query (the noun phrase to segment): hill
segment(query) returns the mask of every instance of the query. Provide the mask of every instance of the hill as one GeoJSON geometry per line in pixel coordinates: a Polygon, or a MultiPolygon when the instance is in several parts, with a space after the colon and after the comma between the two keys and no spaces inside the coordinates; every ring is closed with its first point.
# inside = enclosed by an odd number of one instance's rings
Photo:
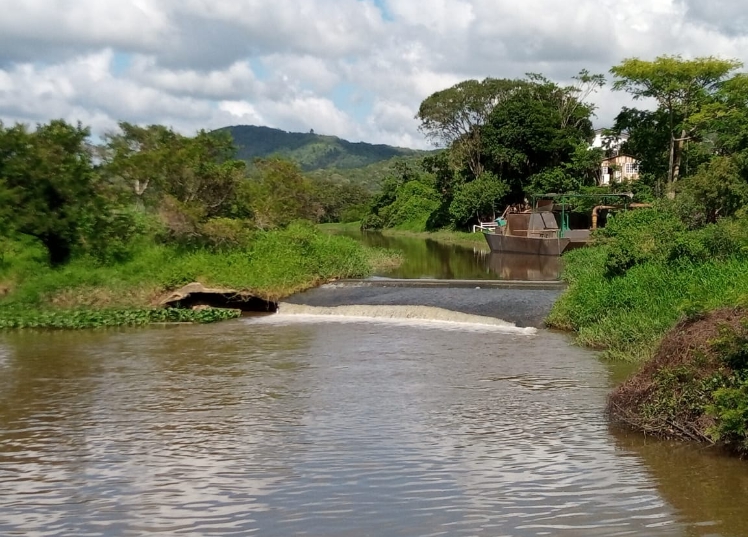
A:
{"type": "Polygon", "coordinates": [[[275,155],[285,157],[298,163],[304,171],[327,169],[347,170],[361,168],[397,157],[415,157],[427,155],[429,152],[390,146],[382,144],[371,144],[363,142],[353,143],[334,136],[319,135],[312,133],[292,133],[268,127],[243,125],[224,127],[215,132],[229,131],[237,148],[237,157],[250,163],[254,158],[275,155]]]}

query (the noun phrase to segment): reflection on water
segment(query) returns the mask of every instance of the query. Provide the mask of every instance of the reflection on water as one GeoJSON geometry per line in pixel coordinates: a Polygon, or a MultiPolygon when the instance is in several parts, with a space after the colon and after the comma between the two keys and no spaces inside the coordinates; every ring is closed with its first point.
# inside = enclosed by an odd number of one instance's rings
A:
{"type": "Polygon", "coordinates": [[[329,323],[320,315],[318,322],[293,323],[281,315],[218,324],[104,332],[2,334],[0,343],[0,535],[312,535],[316,536],[509,535],[748,535],[748,521],[739,519],[748,480],[748,468],[737,460],[702,456],[688,447],[675,452],[670,444],[633,442],[609,430],[602,412],[611,374],[592,353],[570,346],[560,334],[445,329],[438,323],[365,322],[329,323]]]}
{"type": "Polygon", "coordinates": [[[681,513],[682,519],[692,528],[688,535],[711,536],[748,536],[748,518],[745,513],[746,499],[748,495],[748,470],[746,461],[729,455],[720,450],[687,444],[654,440],[629,431],[613,428],[611,432],[621,450],[636,455],[644,464],[662,497],[681,513]]]}
{"type": "Polygon", "coordinates": [[[506,254],[490,253],[488,260],[490,269],[502,279],[509,280],[548,281],[559,280],[561,271],[561,258],[556,256],[544,256],[524,254],[506,254]]]}
{"type": "Polygon", "coordinates": [[[394,269],[386,269],[374,276],[397,278],[475,279],[508,279],[540,281],[547,281],[560,279],[560,257],[528,255],[524,254],[496,254],[484,249],[442,243],[429,239],[384,235],[380,233],[347,231],[343,233],[360,241],[369,246],[393,249],[403,251],[405,260],[402,265],[394,269]]]}

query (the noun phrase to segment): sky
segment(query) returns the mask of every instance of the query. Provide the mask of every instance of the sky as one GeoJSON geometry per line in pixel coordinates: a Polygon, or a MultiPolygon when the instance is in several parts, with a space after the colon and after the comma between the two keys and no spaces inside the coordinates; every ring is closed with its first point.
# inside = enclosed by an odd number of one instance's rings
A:
{"type": "MultiPolygon", "coordinates": [[[[231,125],[264,125],[290,131],[335,135],[350,140],[418,148],[429,147],[414,117],[424,97],[466,79],[517,78],[536,71],[563,85],[582,69],[603,74],[626,57],[652,58],[664,54],[734,58],[748,63],[748,11],[741,0],[165,0],[0,0],[0,120],[7,125],[20,121],[32,125],[60,118],[90,126],[96,136],[116,129],[117,121],[167,125],[184,134],[231,125]]],[[[591,99],[598,105],[595,127],[608,126],[621,106],[631,104],[626,95],[605,88],[591,99]]]]}

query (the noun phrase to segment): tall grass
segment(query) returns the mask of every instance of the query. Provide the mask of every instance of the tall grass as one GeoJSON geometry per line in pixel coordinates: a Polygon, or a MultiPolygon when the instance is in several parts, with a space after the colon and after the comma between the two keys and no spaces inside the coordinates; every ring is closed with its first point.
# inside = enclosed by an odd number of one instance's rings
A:
{"type": "MultiPolygon", "coordinates": [[[[224,251],[196,248],[186,249],[171,245],[142,244],[133,251],[129,261],[111,265],[102,265],[89,258],[77,258],[64,266],[52,269],[44,261],[43,250],[32,243],[6,250],[0,270],[0,288],[7,288],[7,293],[0,301],[0,327],[65,325],[58,316],[40,312],[70,312],[96,310],[100,313],[80,325],[140,324],[160,317],[141,313],[151,309],[162,293],[193,281],[198,281],[208,286],[225,287],[249,292],[266,299],[274,300],[332,279],[364,276],[370,273],[372,263],[381,253],[372,254],[352,239],[323,233],[310,225],[294,224],[283,230],[256,233],[249,245],[224,251]]],[[[87,313],[77,313],[71,316],[85,320],[87,313]]]]}
{"type": "Polygon", "coordinates": [[[748,262],[741,241],[729,240],[734,230],[732,224],[725,223],[721,228],[714,227],[696,232],[687,231],[661,238],[661,245],[654,247],[650,235],[657,233],[658,229],[649,229],[637,235],[632,229],[627,230],[625,239],[609,232],[609,240],[601,245],[573,251],[565,256],[564,278],[570,284],[567,290],[554,306],[546,321],[549,326],[577,332],[578,343],[604,350],[609,357],[639,362],[649,358],[663,334],[682,318],[725,306],[733,306],[748,298],[748,262]],[[621,273],[618,268],[622,249],[629,253],[642,245],[650,249],[644,254],[638,252],[625,258],[628,268],[621,273]],[[715,248],[714,243],[724,244],[721,249],[715,248]],[[611,266],[617,271],[611,275],[611,266]]]}

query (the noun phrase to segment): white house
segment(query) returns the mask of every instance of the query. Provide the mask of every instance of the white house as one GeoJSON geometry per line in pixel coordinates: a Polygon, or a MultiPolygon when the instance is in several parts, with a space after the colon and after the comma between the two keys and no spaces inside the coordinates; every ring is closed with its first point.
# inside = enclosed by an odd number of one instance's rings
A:
{"type": "Polygon", "coordinates": [[[599,185],[609,185],[612,181],[616,182],[625,181],[631,181],[639,178],[639,161],[630,155],[621,154],[621,146],[629,139],[629,135],[626,133],[615,135],[605,133],[605,129],[595,129],[595,137],[592,142],[591,148],[599,148],[604,150],[608,156],[601,162],[600,177],[599,185]]]}
{"type": "Polygon", "coordinates": [[[601,164],[600,179],[600,185],[609,185],[611,181],[618,182],[635,180],[639,178],[639,162],[632,156],[623,154],[619,154],[615,156],[603,159],[601,164]]]}

